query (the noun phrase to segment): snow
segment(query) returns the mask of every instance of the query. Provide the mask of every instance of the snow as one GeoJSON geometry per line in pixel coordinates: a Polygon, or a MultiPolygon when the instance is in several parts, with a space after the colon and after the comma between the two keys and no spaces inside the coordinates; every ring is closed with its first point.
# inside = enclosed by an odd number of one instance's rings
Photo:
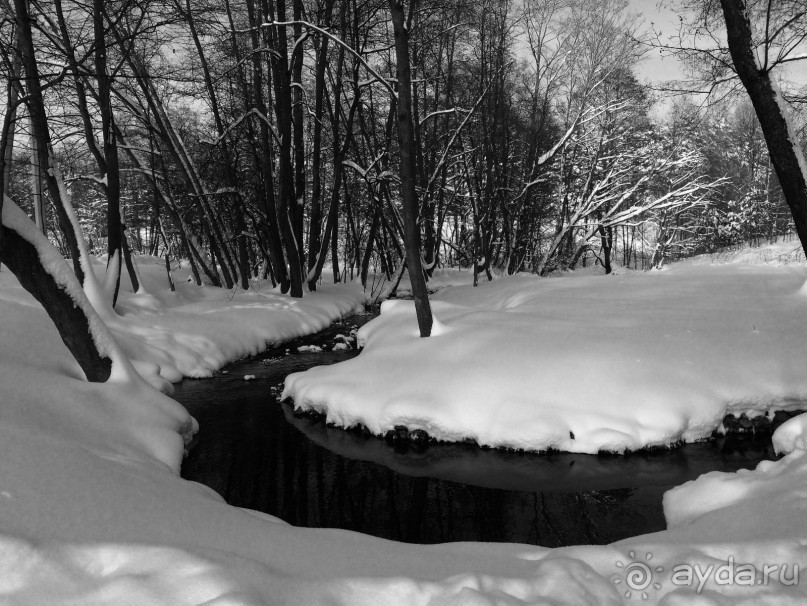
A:
{"type": "Polygon", "coordinates": [[[798,292],[807,279],[807,267],[800,265],[703,264],[695,262],[645,274],[627,273],[605,277],[589,275],[572,279],[543,279],[525,275],[440,290],[433,298],[434,328],[432,338],[419,339],[412,301],[384,301],[379,318],[361,328],[357,339],[365,348],[359,357],[335,366],[315,368],[288,376],[283,396],[293,398],[296,407],[325,414],[328,422],[347,427],[363,425],[379,436],[399,425],[425,430],[434,439],[449,441],[475,440],[481,445],[541,451],[551,449],[584,453],[633,450],[708,437],[727,413],[756,415],[777,409],[798,409],[807,396],[807,374],[802,371],[807,346],[799,329],[807,312],[807,298],[798,292]]]}
{"type": "Polygon", "coordinates": [[[790,106],[783,97],[781,91],[777,82],[771,78],[769,82],[774,92],[774,98],[786,126],[788,134],[788,140],[792,148],[798,164],[801,171],[802,181],[807,183],[807,160],[799,143],[800,139],[797,135],[796,132],[790,106]]]}
{"type": "MultiPolygon", "coordinates": [[[[110,381],[142,382],[141,375],[135,371],[129,359],[120,348],[102,319],[102,312],[105,316],[107,306],[102,301],[96,306],[88,296],[71,269],[58,252],[13,201],[5,196],[2,211],[2,224],[13,229],[23,238],[33,245],[45,271],[51,275],[57,285],[66,292],[75,305],[83,310],[87,317],[90,332],[95,346],[100,355],[111,360],[112,364],[110,381]]],[[[96,292],[97,283],[94,279],[94,275],[86,274],[85,279],[89,292],[96,292]]],[[[83,240],[79,239],[85,273],[89,265],[85,247],[83,240]]],[[[158,388],[164,387],[164,381],[152,380],[152,385],[158,388]]],[[[75,215],[67,203],[68,214],[75,220],[75,215]]]]}
{"type": "Polygon", "coordinates": [[[301,346],[296,349],[300,353],[319,353],[324,350],[319,346],[313,345],[307,346],[301,346]]]}
{"type": "MultiPolygon", "coordinates": [[[[436,269],[427,283],[427,288],[430,293],[435,293],[450,286],[469,285],[473,284],[473,270],[469,269],[436,269]]],[[[405,272],[403,277],[400,282],[397,291],[398,296],[403,297],[412,296],[411,284],[408,272],[405,272]]],[[[484,274],[480,274],[480,281],[486,281],[487,279],[484,274]]]]}
{"type": "MultiPolygon", "coordinates": [[[[690,604],[803,604],[806,584],[789,584],[796,565],[807,563],[807,531],[803,523],[807,473],[804,422],[799,416],[784,424],[774,438],[778,448],[793,451],[781,460],[738,474],[707,474],[666,494],[664,506],[670,529],[607,546],[578,546],[552,550],[525,545],[461,543],[425,546],[395,543],[341,530],[295,528],[270,516],[229,506],[208,488],[177,477],[189,414],[173,400],[134,378],[103,384],[87,384],[41,308],[4,268],[0,276],[0,603],[12,605],[69,605],[462,604],[618,605],[627,603],[690,604]],[[717,570],[751,565],[758,571],[758,584],[723,583],[717,570]],[[640,588],[627,571],[652,562],[653,584],[640,588]],[[690,585],[670,573],[680,566],[698,567],[690,585]],[[784,578],[776,571],[762,582],[762,567],[788,565],[784,578]]],[[[577,413],[559,409],[544,424],[573,426],[589,447],[605,441],[596,430],[621,424],[633,440],[655,439],[683,425],[696,434],[722,407],[737,402],[762,409],[805,390],[795,368],[805,352],[797,340],[807,299],[798,292],[807,275],[805,264],[700,266],[693,263],[650,274],[539,280],[525,277],[498,280],[475,291],[465,286],[445,288],[436,301],[439,335],[419,341],[408,302],[394,302],[358,336],[367,346],[357,359],[340,364],[359,394],[394,362],[400,373],[423,371],[416,381],[393,380],[375,395],[400,399],[382,404],[382,411],[413,409],[404,393],[428,393],[439,417],[447,407],[432,396],[437,381],[468,384],[461,393],[471,418],[478,412],[476,388],[494,398],[535,386],[529,381],[513,385],[504,363],[523,364],[518,358],[493,349],[505,336],[519,352],[534,352],[539,356],[530,371],[543,379],[538,393],[554,397],[552,388],[595,392],[601,405],[593,411],[587,401],[570,401],[577,413]],[[663,414],[666,388],[693,398],[663,414]],[[614,408],[617,393],[625,406],[642,404],[632,415],[614,408]],[[430,348],[445,343],[445,354],[439,358],[430,348]],[[411,357],[422,354],[430,367],[411,357]],[[550,368],[568,377],[550,377],[550,368]],[[607,379],[596,391],[588,385],[607,379]]],[[[168,293],[160,259],[140,259],[144,290],[134,295],[123,278],[119,318],[111,326],[114,338],[146,374],[209,373],[223,363],[289,337],[316,329],[355,308],[364,295],[354,287],[327,288],[298,302],[265,287],[248,292],[194,287],[176,277],[178,293],[168,293]]],[[[495,434],[509,426],[504,417],[517,409],[529,424],[528,410],[517,402],[488,415],[495,434]]],[[[336,389],[321,401],[330,406],[342,398],[342,387],[336,389]]],[[[52,271],[69,273],[53,258],[52,271]]],[[[327,376],[316,370],[311,375],[328,384],[327,376]]]]}
{"type": "Polygon", "coordinates": [[[174,382],[184,376],[198,378],[207,377],[230,361],[259,353],[271,345],[321,330],[336,319],[363,309],[365,294],[355,285],[325,285],[314,295],[295,300],[270,287],[227,290],[215,288],[202,288],[175,277],[176,293],[168,292],[163,259],[141,258],[139,264],[141,275],[141,289],[137,294],[127,293],[117,305],[118,315],[107,322],[131,359],[157,363],[161,377],[174,382]]]}

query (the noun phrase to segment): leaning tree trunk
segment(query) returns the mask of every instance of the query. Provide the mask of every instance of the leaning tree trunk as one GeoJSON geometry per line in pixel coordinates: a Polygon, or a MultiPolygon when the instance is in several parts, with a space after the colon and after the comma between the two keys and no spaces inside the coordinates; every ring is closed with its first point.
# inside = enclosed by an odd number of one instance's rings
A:
{"type": "Polygon", "coordinates": [[[787,203],[790,209],[802,247],[807,255],[807,184],[806,163],[787,116],[784,101],[776,89],[768,71],[760,68],[755,57],[751,25],[744,0],[721,0],[727,30],[728,44],[735,70],[749,95],[764,134],[771,161],[774,167],[787,203]]]}
{"type": "MultiPolygon", "coordinates": [[[[0,262],[6,265],[17,278],[22,286],[38,300],[55,324],[63,341],[80,366],[89,382],[106,382],[111,374],[112,362],[110,358],[100,353],[92,336],[90,322],[84,310],[68,293],[64,285],[57,282],[53,274],[46,270],[41,259],[40,252],[30,240],[37,236],[44,241],[44,246],[51,246],[43,235],[37,233],[33,225],[25,238],[14,228],[0,225],[3,245],[0,249],[0,262]]],[[[18,216],[13,219],[27,221],[22,212],[9,200],[4,201],[3,217],[9,217],[15,212],[18,216]]],[[[77,281],[73,284],[78,293],[82,290],[77,281]]],[[[63,279],[70,279],[69,273],[62,275],[63,279]]],[[[53,250],[54,256],[59,255],[53,250]]]]}
{"type": "Polygon", "coordinates": [[[421,259],[420,233],[417,222],[418,208],[418,200],[415,185],[416,174],[414,132],[411,111],[411,77],[408,38],[403,7],[401,0],[389,0],[394,32],[398,81],[398,93],[397,106],[401,188],[403,201],[404,221],[404,238],[406,246],[406,257],[421,337],[430,337],[433,321],[421,259]]]}
{"type": "Polygon", "coordinates": [[[51,141],[44,104],[42,88],[34,48],[30,17],[27,0],[14,0],[18,33],[28,99],[27,103],[32,126],[33,134],[37,141],[38,163],[44,175],[64,238],[71,256],[74,271],[80,282],[84,282],[84,273],[81,263],[79,247],[74,227],[63,204],[56,173],[51,166],[49,155],[51,151],[51,141]]]}
{"type": "Polygon", "coordinates": [[[111,104],[111,79],[107,71],[107,60],[103,0],[94,0],[93,9],[96,77],[98,85],[98,97],[102,126],[105,190],[107,201],[107,273],[105,286],[111,290],[113,309],[116,305],[120,284],[120,279],[123,251],[123,234],[121,212],[119,160],[114,129],[114,117],[111,104]]]}

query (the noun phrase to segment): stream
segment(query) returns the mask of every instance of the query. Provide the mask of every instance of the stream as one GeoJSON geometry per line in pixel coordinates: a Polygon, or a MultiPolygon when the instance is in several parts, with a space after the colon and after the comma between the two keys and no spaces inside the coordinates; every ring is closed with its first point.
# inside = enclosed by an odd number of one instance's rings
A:
{"type": "Polygon", "coordinates": [[[730,471],[755,467],[759,461],[775,458],[769,437],[723,437],[670,450],[660,449],[624,455],[541,454],[482,449],[474,445],[434,443],[418,447],[388,441],[359,432],[327,427],[322,419],[295,415],[291,405],[278,402],[284,376],[317,365],[334,364],[359,354],[353,350],[296,353],[299,346],[316,345],[329,348],[373,316],[352,316],[320,333],[268,350],[257,357],[236,362],[211,379],[182,381],[174,395],[200,422],[199,432],[182,467],[182,477],[211,487],[230,504],[269,513],[297,526],[343,528],[393,540],[417,543],[460,541],[518,542],[553,547],[586,543],[602,544],[666,528],[661,504],[663,492],[710,471],[730,471]]]}

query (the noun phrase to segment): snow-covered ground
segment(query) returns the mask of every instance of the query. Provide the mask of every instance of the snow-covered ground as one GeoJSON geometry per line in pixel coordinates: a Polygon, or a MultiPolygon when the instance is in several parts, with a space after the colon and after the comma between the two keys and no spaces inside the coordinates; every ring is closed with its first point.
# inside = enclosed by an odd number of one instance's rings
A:
{"type": "Polygon", "coordinates": [[[590,274],[573,279],[543,279],[527,275],[442,289],[433,297],[434,331],[430,339],[419,339],[412,301],[385,301],[380,318],[362,327],[357,338],[365,347],[360,357],[336,366],[316,368],[288,377],[284,396],[293,398],[296,406],[327,414],[327,421],[343,426],[364,425],[377,435],[401,425],[426,431],[432,437],[453,442],[471,438],[483,445],[537,450],[556,449],[574,452],[623,451],[708,437],[728,412],[762,414],[772,409],[803,408],[807,393],[807,373],[803,372],[807,344],[801,328],[807,316],[807,293],[799,292],[807,277],[807,266],[735,263],[703,264],[695,261],[644,274],[631,272],[606,277],[590,274]]]}
{"type": "MultiPolygon", "coordinates": [[[[44,312],[5,269],[0,276],[0,604],[148,605],[377,604],[802,604],[807,597],[807,581],[799,584],[793,566],[806,564],[807,428],[799,416],[781,427],[774,442],[790,455],[749,472],[707,474],[666,494],[664,506],[670,529],[608,546],[582,546],[551,550],[522,545],[464,543],[430,546],[400,544],[339,530],[294,528],[270,516],[228,506],[209,489],[177,477],[187,412],[140,380],[88,385],[44,312]]],[[[807,396],[807,381],[798,375],[806,352],[801,342],[807,298],[800,290],[807,277],[805,265],[698,265],[693,262],[655,273],[542,280],[526,277],[499,280],[474,290],[465,286],[442,289],[435,303],[438,326],[433,340],[417,340],[409,302],[394,302],[362,332],[367,347],[359,357],[342,365],[342,381],[320,369],[291,378],[287,388],[301,405],[316,406],[347,422],[427,424],[433,434],[472,435],[483,442],[535,447],[574,445],[579,450],[618,448],[698,436],[731,405],[760,410],[807,396]],[[363,399],[377,385],[375,411],[363,399]]],[[[121,318],[111,320],[113,334],[143,373],[173,379],[178,374],[205,375],[227,360],[258,351],[266,343],[314,330],[360,305],[364,295],[354,287],[328,288],[299,302],[271,291],[233,294],[183,285],[177,294],[168,294],[156,260],[140,261],[147,294],[122,293],[121,318]]]]}

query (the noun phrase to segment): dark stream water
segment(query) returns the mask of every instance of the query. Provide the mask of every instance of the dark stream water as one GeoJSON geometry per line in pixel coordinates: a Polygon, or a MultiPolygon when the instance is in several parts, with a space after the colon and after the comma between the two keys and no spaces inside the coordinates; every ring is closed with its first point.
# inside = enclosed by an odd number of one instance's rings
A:
{"type": "Polygon", "coordinates": [[[370,436],[325,426],[322,420],[295,416],[291,405],[278,403],[278,388],[287,374],[318,365],[337,363],[359,354],[355,351],[296,353],[297,345],[315,343],[333,345],[336,334],[348,334],[352,326],[367,320],[360,315],[317,335],[228,366],[228,373],[204,380],[187,380],[178,386],[175,395],[199,421],[200,431],[181,472],[184,478],[209,485],[233,505],[266,512],[299,526],[344,528],[399,541],[426,543],[457,541],[520,542],[552,547],[584,543],[601,544],[665,528],[661,502],[663,492],[711,470],[728,471],[754,467],[760,460],[775,458],[769,439],[723,438],[674,449],[612,456],[519,453],[480,449],[469,445],[432,444],[419,452],[370,436]],[[255,375],[255,380],[245,382],[244,375],[255,375]]]}

